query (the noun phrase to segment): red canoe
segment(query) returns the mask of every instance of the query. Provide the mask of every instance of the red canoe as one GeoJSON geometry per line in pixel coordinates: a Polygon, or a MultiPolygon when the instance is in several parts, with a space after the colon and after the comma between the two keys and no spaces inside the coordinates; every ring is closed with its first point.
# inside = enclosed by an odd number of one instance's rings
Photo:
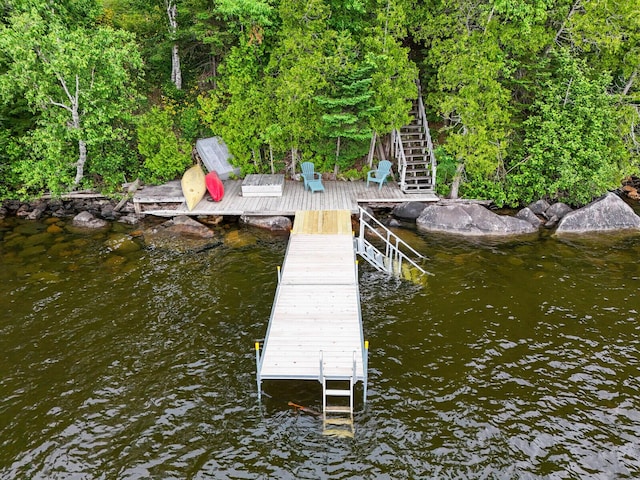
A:
{"type": "Polygon", "coordinates": [[[217,202],[223,199],[224,193],[224,185],[215,171],[213,171],[208,173],[205,177],[205,181],[206,187],[211,196],[213,200],[217,202]]]}

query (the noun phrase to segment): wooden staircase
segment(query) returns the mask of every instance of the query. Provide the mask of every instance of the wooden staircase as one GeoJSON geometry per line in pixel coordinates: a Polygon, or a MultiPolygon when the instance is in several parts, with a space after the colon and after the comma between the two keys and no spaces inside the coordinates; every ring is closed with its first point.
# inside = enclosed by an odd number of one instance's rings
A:
{"type": "Polygon", "coordinates": [[[418,98],[413,101],[412,120],[410,124],[392,132],[392,139],[393,153],[398,163],[398,168],[400,175],[400,188],[405,193],[434,193],[436,178],[436,160],[419,84],[418,85],[418,98]]]}

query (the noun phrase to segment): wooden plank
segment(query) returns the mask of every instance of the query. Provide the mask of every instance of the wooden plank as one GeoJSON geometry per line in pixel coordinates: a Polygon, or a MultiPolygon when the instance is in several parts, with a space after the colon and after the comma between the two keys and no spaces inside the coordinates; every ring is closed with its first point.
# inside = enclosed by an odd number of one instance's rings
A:
{"type": "Polygon", "coordinates": [[[323,352],[325,374],[346,376],[352,374],[354,350],[356,354],[356,366],[358,379],[364,379],[362,333],[354,249],[351,233],[351,212],[345,211],[296,211],[294,226],[288,247],[261,357],[259,377],[263,379],[290,378],[310,379],[317,378],[320,372],[320,351],[323,352]]]}
{"type": "Polygon", "coordinates": [[[295,181],[285,181],[281,197],[242,197],[241,192],[242,180],[224,180],[225,194],[220,202],[201,201],[190,213],[183,204],[184,198],[176,182],[157,187],[145,187],[134,194],[134,204],[139,205],[143,214],[151,214],[161,216],[194,215],[240,215],[248,213],[255,215],[282,215],[293,216],[297,210],[346,210],[353,214],[358,212],[358,203],[394,203],[412,201],[437,201],[438,197],[433,194],[403,194],[395,183],[385,184],[380,191],[371,185],[368,189],[364,182],[324,181],[325,192],[312,193],[304,190],[303,182],[295,181]],[[148,204],[162,204],[171,203],[178,204],[178,207],[147,207],[148,204]]]}

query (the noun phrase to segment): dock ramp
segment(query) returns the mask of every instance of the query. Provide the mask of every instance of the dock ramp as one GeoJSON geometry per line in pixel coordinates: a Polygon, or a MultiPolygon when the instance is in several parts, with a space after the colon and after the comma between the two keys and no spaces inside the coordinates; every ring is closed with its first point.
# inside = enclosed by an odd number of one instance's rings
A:
{"type": "Polygon", "coordinates": [[[367,364],[367,347],[363,334],[356,258],[350,210],[330,211],[297,211],[283,265],[278,274],[278,283],[264,344],[256,343],[257,383],[259,397],[263,380],[318,380],[323,386],[323,416],[325,433],[353,432],[353,404],[354,386],[359,381],[363,382],[364,398],[366,402],[367,364]]]}

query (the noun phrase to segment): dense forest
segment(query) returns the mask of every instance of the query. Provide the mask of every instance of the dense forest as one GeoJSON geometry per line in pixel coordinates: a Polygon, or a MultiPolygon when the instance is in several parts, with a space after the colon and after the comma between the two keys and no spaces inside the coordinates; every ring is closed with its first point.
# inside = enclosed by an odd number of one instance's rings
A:
{"type": "Polygon", "coordinates": [[[582,204],[618,185],[626,175],[638,174],[640,119],[638,72],[640,65],[640,0],[0,0],[0,198],[24,198],[90,188],[117,193],[123,183],[139,178],[148,183],[178,178],[191,163],[196,138],[221,135],[243,172],[293,172],[300,161],[314,161],[318,170],[353,179],[362,175],[373,134],[384,143],[390,131],[407,123],[419,80],[432,127],[438,162],[438,193],[448,195],[453,184],[460,196],[490,199],[497,204],[514,206],[541,198],[582,204]]]}

